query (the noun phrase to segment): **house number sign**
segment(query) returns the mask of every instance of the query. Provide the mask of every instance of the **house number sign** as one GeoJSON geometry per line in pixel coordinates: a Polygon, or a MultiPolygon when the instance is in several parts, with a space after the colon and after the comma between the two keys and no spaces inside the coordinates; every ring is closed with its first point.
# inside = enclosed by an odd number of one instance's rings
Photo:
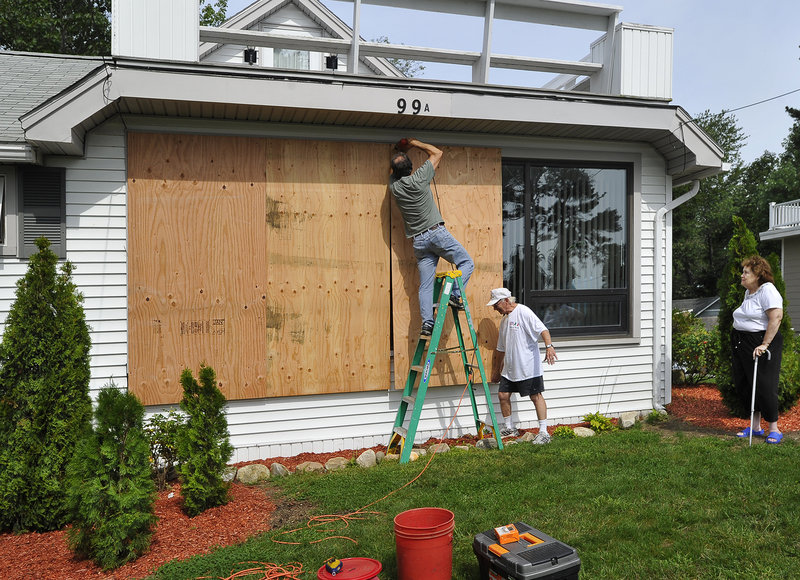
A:
{"type": "Polygon", "coordinates": [[[437,93],[431,93],[421,94],[417,93],[407,94],[396,94],[394,101],[394,113],[402,115],[426,115],[449,116],[451,107],[451,96],[447,94],[437,93]]]}

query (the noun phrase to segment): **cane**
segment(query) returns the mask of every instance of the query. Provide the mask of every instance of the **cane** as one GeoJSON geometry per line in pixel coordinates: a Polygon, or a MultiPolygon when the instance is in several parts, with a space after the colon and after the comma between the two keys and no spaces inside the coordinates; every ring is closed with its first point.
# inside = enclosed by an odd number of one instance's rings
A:
{"type": "MultiPolygon", "coordinates": [[[[754,412],[755,399],[756,387],[757,375],[758,361],[760,357],[756,356],[754,364],[753,380],[751,402],[750,424],[749,435],[749,445],[751,448],[752,444],[753,424],[752,424],[754,412]]],[[[771,360],[771,354],[769,350],[765,350],[768,360],[771,360]]]]}

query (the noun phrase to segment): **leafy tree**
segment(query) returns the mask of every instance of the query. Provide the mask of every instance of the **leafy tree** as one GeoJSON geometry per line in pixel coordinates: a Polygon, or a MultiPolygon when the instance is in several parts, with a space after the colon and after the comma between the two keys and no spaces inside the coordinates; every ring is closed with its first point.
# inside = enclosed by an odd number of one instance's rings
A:
{"type": "MultiPolygon", "coordinates": [[[[742,181],[743,171],[741,151],[746,138],[735,116],[725,112],[713,114],[708,109],[695,119],[698,125],[721,146],[725,154],[725,161],[733,164],[730,172],[704,179],[696,196],[673,211],[673,294],[675,298],[695,298],[715,295],[719,276],[728,258],[724,250],[733,233],[731,217],[740,212],[740,201],[743,195],[742,181]]],[[[688,188],[677,193],[685,193],[688,188]]]]}
{"type": "Polygon", "coordinates": [[[178,453],[181,464],[180,471],[182,478],[182,493],[185,511],[192,517],[210,508],[224,505],[228,500],[228,485],[222,478],[223,472],[233,452],[233,448],[230,444],[226,418],[224,413],[225,397],[216,385],[216,376],[214,370],[202,364],[199,375],[199,383],[194,377],[190,369],[184,369],[180,379],[184,392],[180,405],[188,417],[178,439],[178,453]]]}
{"type": "Polygon", "coordinates": [[[68,467],[67,494],[73,525],[69,532],[69,544],[71,549],[93,560],[106,571],[136,559],[148,549],[156,520],[154,513],[155,486],[151,476],[149,446],[143,428],[144,405],[131,393],[124,393],[111,384],[99,392],[96,414],[96,428],[81,441],[68,467]]]}
{"type": "MultiPolygon", "coordinates": [[[[734,387],[731,355],[732,351],[731,336],[733,325],[733,311],[741,305],[745,290],[740,286],[741,262],[745,259],[757,254],[755,238],[741,218],[733,216],[734,233],[727,247],[729,259],[720,279],[718,288],[721,301],[719,317],[720,347],[718,363],[717,384],[725,404],[735,416],[749,417],[749,404],[745,405],[740,399],[734,387]]],[[[789,315],[785,313],[779,330],[783,339],[783,357],[779,382],[779,411],[785,411],[794,405],[800,392],[800,358],[796,351],[797,347],[789,315]]],[[[782,277],[777,256],[771,255],[768,260],[773,271],[776,287],[785,300],[785,284],[782,277]]]]}
{"type": "MultiPolygon", "coordinates": [[[[109,55],[111,36],[111,0],[0,0],[0,49],[74,55],[109,55]]],[[[228,0],[200,0],[200,25],[218,26],[225,21],[228,0]]]]}
{"type": "Polygon", "coordinates": [[[16,298],[7,319],[0,350],[0,481],[0,529],[48,531],[62,527],[68,519],[64,483],[67,465],[74,451],[75,444],[90,426],[91,404],[88,392],[90,373],[89,361],[90,339],[82,306],[82,298],[71,279],[73,266],[67,261],[58,274],[56,268],[58,257],[49,249],[50,243],[43,237],[35,241],[39,251],[31,256],[27,273],[17,283],[16,298]]]}
{"type": "MultiPolygon", "coordinates": [[[[412,78],[415,77],[419,77],[425,69],[425,66],[418,61],[399,58],[387,58],[387,60],[406,77],[412,78]]],[[[380,36],[377,38],[372,40],[371,42],[387,44],[391,44],[391,42],[387,36],[380,36]]]]}
{"type": "Polygon", "coordinates": [[[110,22],[111,0],[0,0],[0,49],[78,55],[110,55],[110,22]]]}
{"type": "Polygon", "coordinates": [[[200,24],[204,26],[220,26],[226,19],[226,15],[228,0],[200,0],[200,24]]]}

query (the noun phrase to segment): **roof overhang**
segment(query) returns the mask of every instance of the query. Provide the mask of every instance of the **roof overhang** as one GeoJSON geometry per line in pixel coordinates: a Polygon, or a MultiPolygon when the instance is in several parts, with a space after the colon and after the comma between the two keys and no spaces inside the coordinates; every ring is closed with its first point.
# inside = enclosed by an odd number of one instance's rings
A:
{"type": "Polygon", "coordinates": [[[799,236],[800,234],[800,227],[781,227],[779,228],[774,228],[760,233],[758,238],[762,241],[776,240],[799,236]]]}
{"type": "Polygon", "coordinates": [[[26,143],[0,143],[0,163],[25,163],[36,164],[41,162],[41,156],[35,147],[26,143]]]}
{"type": "Polygon", "coordinates": [[[723,152],[680,107],[656,101],[580,93],[435,81],[251,68],[247,66],[170,63],[118,58],[21,118],[27,142],[50,154],[82,155],[85,132],[116,114],[305,125],[399,132],[463,133],[523,137],[541,137],[649,143],[663,155],[675,185],[718,173],[722,168],[723,152]]]}

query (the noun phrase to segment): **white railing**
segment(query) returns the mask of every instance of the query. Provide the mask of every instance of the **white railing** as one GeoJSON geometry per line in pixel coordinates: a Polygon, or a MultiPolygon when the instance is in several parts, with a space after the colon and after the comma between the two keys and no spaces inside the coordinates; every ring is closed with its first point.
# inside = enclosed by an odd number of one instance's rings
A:
{"type": "Polygon", "coordinates": [[[769,227],[770,230],[782,228],[787,228],[800,227],[800,200],[794,200],[788,202],[780,203],[770,202],[769,227]]]}

